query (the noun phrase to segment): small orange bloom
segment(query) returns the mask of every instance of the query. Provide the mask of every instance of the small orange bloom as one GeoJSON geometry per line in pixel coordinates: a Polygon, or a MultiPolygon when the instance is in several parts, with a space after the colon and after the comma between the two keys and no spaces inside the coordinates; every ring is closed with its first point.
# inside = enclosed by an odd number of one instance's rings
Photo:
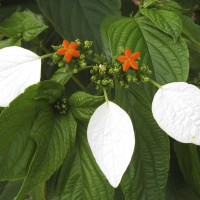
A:
{"type": "Polygon", "coordinates": [[[138,63],[134,61],[137,60],[140,56],[140,52],[138,52],[132,53],[130,49],[128,48],[126,48],[125,51],[125,55],[118,56],[117,59],[119,61],[122,63],[124,63],[123,66],[123,71],[127,71],[131,66],[132,68],[137,70],[138,68],[138,63]]]}
{"type": "Polygon", "coordinates": [[[77,50],[75,49],[78,47],[78,43],[71,43],[66,40],[63,40],[62,47],[63,45],[63,48],[58,49],[56,53],[60,55],[64,55],[65,59],[68,63],[71,61],[73,56],[76,57],[80,56],[80,52],[77,50]]]}

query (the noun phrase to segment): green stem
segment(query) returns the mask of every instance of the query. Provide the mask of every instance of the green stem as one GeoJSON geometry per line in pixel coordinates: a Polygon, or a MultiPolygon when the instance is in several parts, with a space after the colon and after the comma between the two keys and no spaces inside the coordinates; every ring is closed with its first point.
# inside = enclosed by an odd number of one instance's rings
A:
{"type": "Polygon", "coordinates": [[[46,54],[42,56],[39,57],[42,59],[44,59],[52,56],[54,53],[48,53],[50,54],[46,54]]]}
{"type": "Polygon", "coordinates": [[[87,92],[87,90],[83,84],[74,76],[72,74],[71,78],[76,84],[77,85],[84,91],[87,92]]]}
{"type": "Polygon", "coordinates": [[[107,89],[103,88],[104,96],[107,103],[109,101],[106,90],[107,89]]]}
{"type": "Polygon", "coordinates": [[[82,71],[86,70],[91,69],[95,66],[92,65],[90,65],[84,68],[82,68],[78,71],[82,71]]]}
{"type": "Polygon", "coordinates": [[[153,80],[149,78],[149,80],[152,84],[160,89],[161,87],[162,89],[162,86],[153,80]]]}

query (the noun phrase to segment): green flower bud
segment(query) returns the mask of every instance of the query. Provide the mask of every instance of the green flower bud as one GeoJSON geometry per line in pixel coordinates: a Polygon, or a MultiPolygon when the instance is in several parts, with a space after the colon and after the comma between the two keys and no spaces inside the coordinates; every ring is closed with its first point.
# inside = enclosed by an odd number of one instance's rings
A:
{"type": "Polygon", "coordinates": [[[75,42],[78,43],[79,46],[81,44],[80,39],[76,39],[75,42]]]}
{"type": "Polygon", "coordinates": [[[88,53],[86,54],[90,55],[94,52],[91,50],[90,50],[86,52],[88,53]]]}
{"type": "Polygon", "coordinates": [[[79,69],[78,68],[74,68],[73,72],[76,73],[80,72],[79,71],[79,69]]]}
{"type": "Polygon", "coordinates": [[[132,80],[132,76],[131,75],[127,75],[126,79],[129,84],[132,80]]]}
{"type": "Polygon", "coordinates": [[[93,68],[93,70],[97,71],[99,68],[99,66],[95,65],[93,68]]]}
{"type": "Polygon", "coordinates": [[[108,71],[109,74],[112,75],[114,74],[114,71],[111,67],[108,71]]]}
{"type": "Polygon", "coordinates": [[[92,76],[91,79],[91,81],[94,81],[92,82],[96,81],[96,76],[92,76]]]}
{"type": "Polygon", "coordinates": [[[85,55],[83,54],[81,54],[79,58],[82,60],[85,59],[85,55]]]}
{"type": "Polygon", "coordinates": [[[80,65],[81,68],[85,68],[87,65],[85,62],[81,62],[80,65]]]}
{"type": "Polygon", "coordinates": [[[58,67],[63,67],[65,65],[65,61],[61,60],[63,61],[61,61],[58,63],[58,67]]]}
{"type": "Polygon", "coordinates": [[[86,40],[84,43],[84,47],[86,48],[90,48],[92,46],[93,42],[91,41],[86,40]]]}
{"type": "Polygon", "coordinates": [[[119,68],[115,68],[114,70],[114,74],[118,74],[120,70],[119,68]]]}
{"type": "Polygon", "coordinates": [[[99,72],[103,74],[105,74],[106,70],[106,66],[101,64],[99,66],[99,72]]]}

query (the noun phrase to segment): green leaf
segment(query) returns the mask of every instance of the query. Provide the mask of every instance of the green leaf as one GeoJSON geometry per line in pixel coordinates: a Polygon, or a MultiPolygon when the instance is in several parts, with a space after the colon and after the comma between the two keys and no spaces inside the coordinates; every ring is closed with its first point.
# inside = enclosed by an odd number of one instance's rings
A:
{"type": "Polygon", "coordinates": [[[69,99],[69,104],[70,110],[75,117],[76,118],[81,121],[88,121],[98,106],[104,102],[104,97],[102,96],[95,96],[88,94],[84,92],[75,92],[69,99]]]}
{"type": "Polygon", "coordinates": [[[75,143],[76,131],[76,122],[70,112],[67,113],[67,115],[58,115],[52,107],[49,108],[40,112],[35,122],[30,134],[32,139],[37,143],[37,149],[29,168],[28,172],[21,188],[16,198],[14,199],[19,200],[26,195],[27,191],[28,192],[37,186],[43,183],[50,178],[51,175],[59,168],[67,154],[71,151],[71,149],[75,143]]]}
{"type": "Polygon", "coordinates": [[[104,21],[102,22],[100,31],[101,33],[101,38],[102,40],[104,53],[110,58],[112,58],[111,52],[110,49],[110,44],[107,42],[109,41],[108,30],[111,24],[117,21],[118,20],[122,19],[122,17],[120,16],[107,16],[109,17],[105,17],[104,21]]]}
{"type": "Polygon", "coordinates": [[[186,16],[182,16],[183,29],[183,33],[187,36],[187,38],[195,43],[200,46],[200,26],[194,23],[192,19],[186,16]]]}
{"type": "MultiPolygon", "coordinates": [[[[198,194],[194,192],[189,184],[185,182],[183,174],[181,172],[176,155],[176,154],[173,149],[173,142],[172,140],[170,159],[170,168],[168,182],[166,186],[165,192],[166,194],[166,200],[199,200],[198,194]]],[[[188,148],[185,149],[188,150],[188,148]]]]}
{"type": "Polygon", "coordinates": [[[18,9],[18,6],[17,8],[15,4],[15,6],[11,5],[7,6],[1,6],[0,9],[0,23],[1,23],[7,18],[14,12],[18,9]]]}
{"type": "Polygon", "coordinates": [[[11,37],[12,38],[1,40],[0,43],[0,49],[5,47],[12,46],[21,46],[21,40],[17,38],[11,37]]]}
{"type": "MultiPolygon", "coordinates": [[[[49,200],[64,200],[68,199],[73,200],[99,199],[106,200],[112,200],[114,197],[114,190],[109,184],[98,167],[93,157],[87,141],[86,130],[87,129],[86,125],[82,125],[81,122],[78,127],[77,138],[77,145],[71,155],[67,157],[60,170],[54,182],[56,181],[54,191],[49,200]]],[[[52,192],[52,189],[47,187],[47,193],[52,192]]],[[[50,182],[54,180],[51,178],[50,182]]]]}
{"type": "Polygon", "coordinates": [[[194,6],[199,4],[199,0],[189,0],[191,1],[185,0],[175,0],[176,2],[180,4],[185,8],[190,8],[190,9],[194,8],[194,6]]]}
{"type": "Polygon", "coordinates": [[[39,6],[43,12],[54,25],[58,33],[64,38],[70,40],[74,40],[78,38],[82,40],[89,40],[94,41],[94,46],[99,52],[102,48],[100,37],[100,25],[106,15],[120,15],[120,0],[112,0],[108,1],[100,0],[83,0],[85,1],[78,0],[59,0],[55,1],[49,0],[36,0],[39,6]]]}
{"type": "Polygon", "coordinates": [[[0,200],[9,200],[13,199],[19,190],[21,186],[22,182],[23,181],[14,181],[12,182],[0,182],[0,200]]]}
{"type": "Polygon", "coordinates": [[[40,111],[46,107],[51,103],[56,101],[62,94],[64,88],[57,83],[50,81],[44,81],[30,87],[26,89],[24,93],[18,96],[15,100],[10,103],[9,107],[4,109],[0,116],[0,176],[0,180],[11,180],[24,178],[28,170],[28,167],[31,161],[35,151],[36,147],[34,141],[30,137],[30,132],[32,128],[35,119],[40,111]]]}
{"type": "Polygon", "coordinates": [[[166,10],[176,12],[181,14],[183,12],[190,11],[187,9],[185,9],[180,5],[174,1],[161,1],[157,3],[154,7],[162,10],[166,10]]]}
{"type": "Polygon", "coordinates": [[[73,75],[73,71],[69,71],[68,68],[67,68],[64,67],[60,68],[56,71],[51,79],[52,80],[57,82],[61,84],[61,85],[65,85],[71,77],[73,75]]]}
{"type": "Polygon", "coordinates": [[[157,0],[144,0],[143,3],[142,7],[143,6],[145,8],[146,8],[152,5],[152,4],[156,4],[155,3],[159,1],[157,0]]]}
{"type": "Polygon", "coordinates": [[[173,12],[165,10],[152,9],[148,9],[140,8],[140,12],[145,16],[151,20],[157,28],[173,37],[175,41],[179,37],[182,31],[182,21],[179,15],[175,12],[173,12]]]}
{"type": "Polygon", "coordinates": [[[179,164],[180,168],[182,172],[186,182],[190,184],[192,188],[199,196],[200,198],[200,163],[197,151],[197,147],[195,145],[191,144],[184,144],[176,142],[174,143],[174,147],[179,164]]]}
{"type": "Polygon", "coordinates": [[[151,111],[151,105],[149,101],[140,95],[132,87],[128,90],[118,88],[116,92],[116,101],[123,109],[127,111],[133,122],[133,126],[135,131],[136,145],[133,158],[122,180],[121,185],[123,191],[126,199],[129,200],[147,199],[160,200],[164,199],[164,188],[166,184],[168,175],[167,173],[169,169],[169,143],[167,135],[159,128],[157,124],[153,118],[151,111]]]}
{"type": "Polygon", "coordinates": [[[1,24],[0,29],[0,33],[5,36],[10,37],[17,37],[18,39],[22,39],[26,41],[30,41],[31,40],[41,33],[41,32],[47,28],[47,27],[40,18],[29,11],[30,12],[26,11],[22,12],[16,12],[14,13],[1,24]],[[14,27],[13,25],[14,23],[14,27]]]}

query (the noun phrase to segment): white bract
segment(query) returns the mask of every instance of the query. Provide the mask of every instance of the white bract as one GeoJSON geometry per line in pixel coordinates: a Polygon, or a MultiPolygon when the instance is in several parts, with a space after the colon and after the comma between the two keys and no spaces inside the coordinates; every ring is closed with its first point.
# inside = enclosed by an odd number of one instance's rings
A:
{"type": "Polygon", "coordinates": [[[131,120],[128,114],[122,109],[117,105],[109,101],[98,107],[92,116],[89,122],[87,132],[88,141],[93,154],[96,161],[98,165],[108,180],[110,184],[114,187],[118,186],[121,180],[123,175],[129,164],[134,150],[135,144],[135,139],[133,127],[131,120]]]}
{"type": "Polygon", "coordinates": [[[200,89],[193,85],[182,82],[173,82],[175,83],[170,83],[163,86],[158,90],[154,97],[152,105],[152,109],[153,115],[159,126],[170,136],[176,140],[183,143],[192,143],[200,145],[200,89]]]}
{"type": "Polygon", "coordinates": [[[5,107],[9,105],[9,103],[25,90],[28,87],[40,81],[41,71],[41,61],[40,57],[36,54],[26,49],[20,47],[14,46],[10,46],[12,47],[8,47],[1,49],[0,50],[0,105],[1,107],[5,107]]]}

